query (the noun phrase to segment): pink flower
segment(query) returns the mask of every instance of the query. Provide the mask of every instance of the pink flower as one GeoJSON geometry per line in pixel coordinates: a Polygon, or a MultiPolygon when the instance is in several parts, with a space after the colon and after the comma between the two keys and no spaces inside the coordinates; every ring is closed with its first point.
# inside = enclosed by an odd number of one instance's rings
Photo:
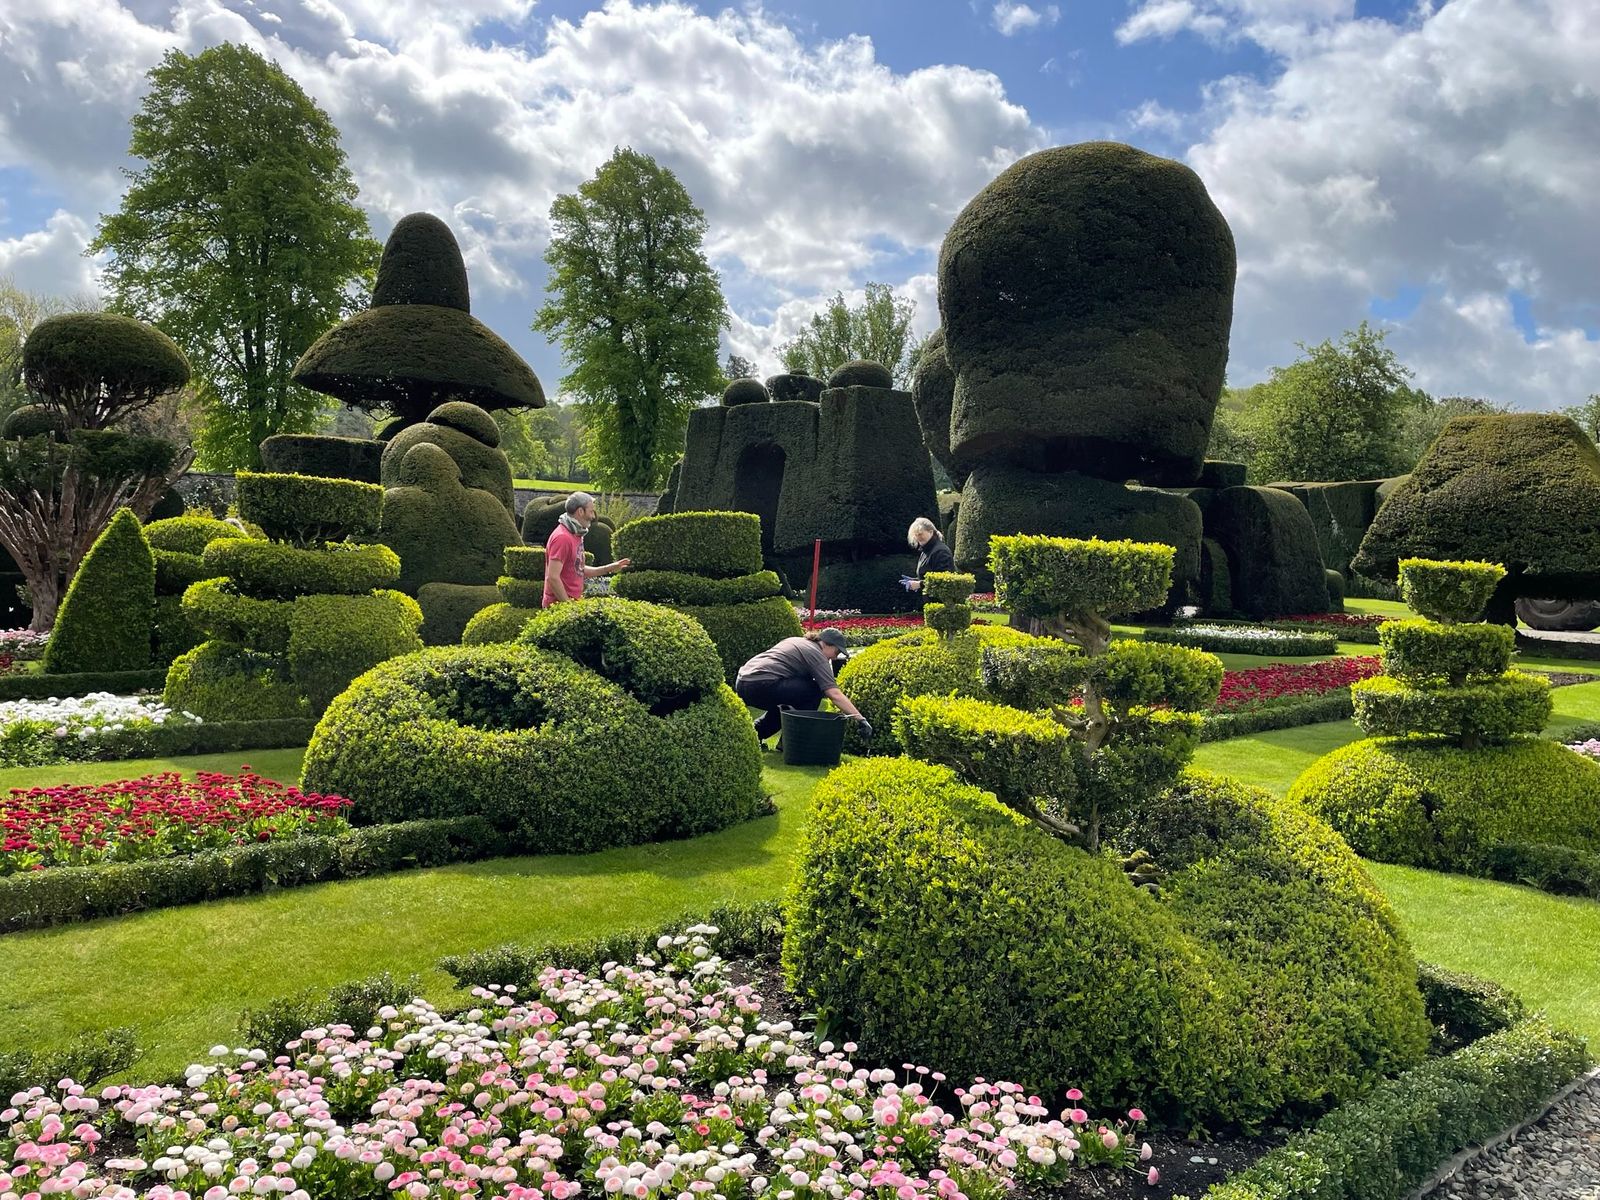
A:
{"type": "Polygon", "coordinates": [[[1068,1115],[1070,1121],[1075,1124],[1083,1124],[1087,1122],[1088,1116],[1086,1110],[1079,1108],[1073,1108],[1068,1115]]]}
{"type": "Polygon", "coordinates": [[[1158,1183],[1160,1178],[1159,1170],[1155,1167],[1151,1167],[1148,1172],[1147,1177],[1147,1183],[1152,1186],[1158,1183]]]}
{"type": "Polygon", "coordinates": [[[1067,1091],[1066,1096],[1070,1101],[1076,1102],[1083,1098],[1083,1093],[1078,1088],[1072,1088],[1067,1091]]]}
{"type": "Polygon", "coordinates": [[[1145,1114],[1138,1108],[1129,1109],[1128,1115],[1130,1119],[1136,1122],[1141,1122],[1145,1120],[1145,1114]]]}
{"type": "Polygon", "coordinates": [[[1101,1136],[1101,1140],[1107,1149],[1116,1149],[1119,1143],[1119,1139],[1116,1133],[1110,1130],[1106,1130],[1101,1136]]]}

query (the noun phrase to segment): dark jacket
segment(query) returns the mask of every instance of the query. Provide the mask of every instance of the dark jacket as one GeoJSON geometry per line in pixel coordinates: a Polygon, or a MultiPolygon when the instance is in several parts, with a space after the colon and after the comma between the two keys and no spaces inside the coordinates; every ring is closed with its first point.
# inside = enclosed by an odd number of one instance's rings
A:
{"type": "Polygon", "coordinates": [[[940,534],[935,532],[928,542],[922,546],[915,572],[915,577],[920,580],[929,572],[955,572],[956,568],[953,553],[940,534]]]}

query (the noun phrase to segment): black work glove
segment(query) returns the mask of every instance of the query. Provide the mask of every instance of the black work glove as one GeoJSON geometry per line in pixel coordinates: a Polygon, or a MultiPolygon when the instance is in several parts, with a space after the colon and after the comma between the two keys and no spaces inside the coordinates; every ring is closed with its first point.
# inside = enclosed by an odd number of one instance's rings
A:
{"type": "Polygon", "coordinates": [[[858,733],[865,739],[870,740],[873,735],[873,728],[869,722],[863,717],[856,717],[858,733]]]}

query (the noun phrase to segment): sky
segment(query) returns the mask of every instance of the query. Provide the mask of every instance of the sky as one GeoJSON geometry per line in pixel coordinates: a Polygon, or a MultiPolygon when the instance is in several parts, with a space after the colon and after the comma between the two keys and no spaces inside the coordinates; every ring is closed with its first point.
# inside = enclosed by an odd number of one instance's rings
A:
{"type": "Polygon", "coordinates": [[[0,0],[0,272],[30,290],[67,294],[96,288],[97,264],[81,252],[124,187],[129,120],[161,55],[233,40],[275,58],[336,122],[377,238],[409,211],[428,210],[449,221],[466,253],[475,313],[522,352],[553,395],[564,373],[559,352],[528,326],[544,295],[549,207],[625,144],[674,169],[708,217],[708,249],[732,312],[722,347],[774,372],[780,347],[828,296],[884,281],[914,300],[919,332],[938,325],[935,265],[940,239],[961,207],[1011,161],[1044,147],[1094,139],[1120,140],[1192,165],[1232,227],[1240,256],[1228,382],[1247,386],[1312,344],[1371,319],[1429,393],[1479,396],[1526,410],[1573,405],[1600,387],[1600,4],[1566,0],[1055,0],[781,0],[768,6],[627,0],[0,0]]]}

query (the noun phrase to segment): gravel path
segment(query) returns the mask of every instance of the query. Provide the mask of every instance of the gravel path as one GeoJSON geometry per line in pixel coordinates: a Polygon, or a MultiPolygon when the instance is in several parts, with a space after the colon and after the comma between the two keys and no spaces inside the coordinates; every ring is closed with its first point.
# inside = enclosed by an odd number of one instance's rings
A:
{"type": "Polygon", "coordinates": [[[1600,1078],[1596,1078],[1557,1104],[1545,1117],[1507,1144],[1495,1147],[1464,1167],[1455,1177],[1441,1186],[1432,1196],[1452,1200],[1600,1200],[1600,1078]]]}

